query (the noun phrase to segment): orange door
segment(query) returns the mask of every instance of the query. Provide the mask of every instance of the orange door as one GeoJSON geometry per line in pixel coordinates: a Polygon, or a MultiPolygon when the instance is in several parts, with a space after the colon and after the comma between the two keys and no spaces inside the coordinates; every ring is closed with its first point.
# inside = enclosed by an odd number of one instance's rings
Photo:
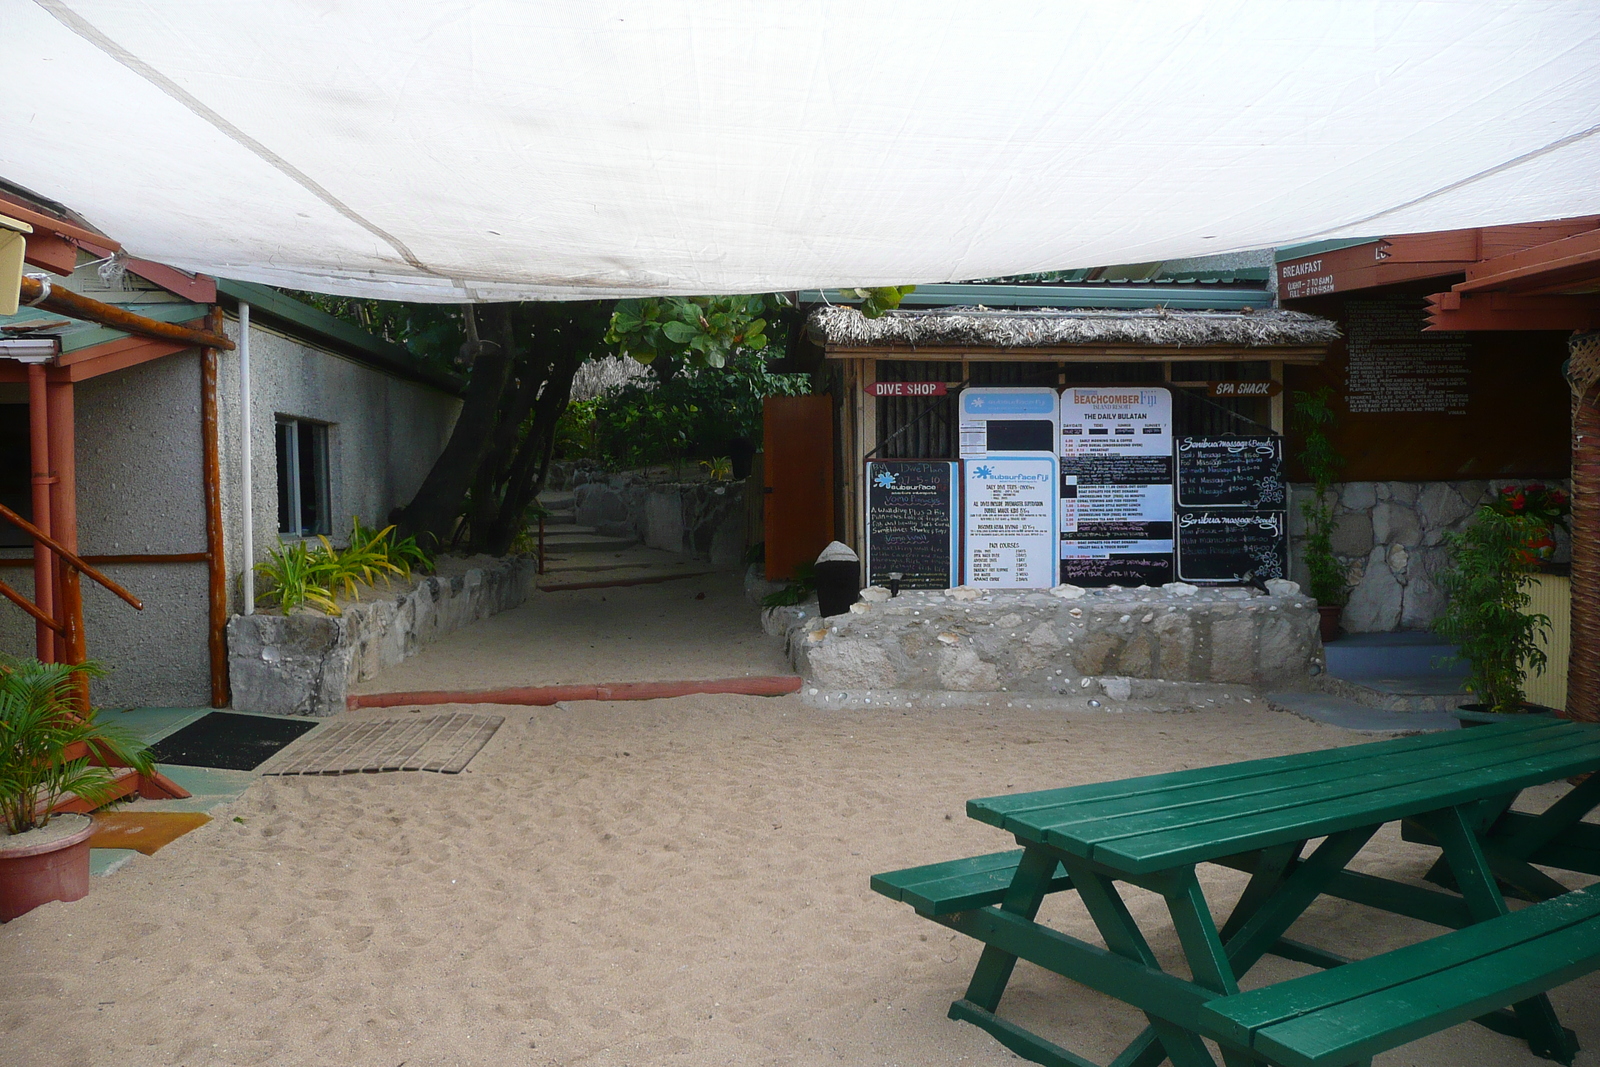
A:
{"type": "Polygon", "coordinates": [[[771,397],[764,399],[764,469],[765,492],[764,529],[767,580],[785,580],[793,577],[796,564],[813,561],[833,538],[834,523],[833,502],[833,400],[828,394],[796,397],[771,397]]]}

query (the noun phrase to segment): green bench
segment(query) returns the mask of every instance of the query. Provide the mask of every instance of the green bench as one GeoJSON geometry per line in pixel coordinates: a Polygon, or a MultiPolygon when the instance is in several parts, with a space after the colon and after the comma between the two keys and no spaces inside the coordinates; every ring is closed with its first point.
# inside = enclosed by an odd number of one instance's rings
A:
{"type": "MultiPolygon", "coordinates": [[[[1002,852],[873,875],[869,883],[873,890],[891,899],[908,903],[921,915],[933,917],[990,906],[1002,901],[1021,861],[1023,849],[1002,852]]],[[[1072,883],[1058,864],[1056,874],[1049,885],[1052,892],[1070,889],[1072,883]]]]}
{"type": "MultiPolygon", "coordinates": [[[[1600,888],[1598,884],[1420,943],[1279,984],[1210,1001],[1199,1009],[1200,1032],[1225,1043],[1248,1048],[1271,1062],[1286,1067],[1342,1067],[1367,1061],[1371,1056],[1533,996],[1600,968],[1600,888]]],[[[1570,1063],[1569,1050],[1542,1050],[1570,1063]]]]}

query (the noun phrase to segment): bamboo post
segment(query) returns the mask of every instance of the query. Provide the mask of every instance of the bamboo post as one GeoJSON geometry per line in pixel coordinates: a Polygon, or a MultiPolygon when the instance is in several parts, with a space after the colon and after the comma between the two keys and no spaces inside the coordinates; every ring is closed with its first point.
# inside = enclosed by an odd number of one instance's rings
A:
{"type": "MultiPolygon", "coordinates": [[[[219,350],[216,346],[201,349],[201,413],[204,508],[207,543],[208,585],[208,645],[210,672],[211,703],[214,708],[226,708],[230,702],[226,638],[228,616],[227,578],[220,485],[221,481],[217,386],[218,380],[219,350]]],[[[211,334],[220,335],[222,330],[221,308],[213,308],[207,319],[211,334]]]]}

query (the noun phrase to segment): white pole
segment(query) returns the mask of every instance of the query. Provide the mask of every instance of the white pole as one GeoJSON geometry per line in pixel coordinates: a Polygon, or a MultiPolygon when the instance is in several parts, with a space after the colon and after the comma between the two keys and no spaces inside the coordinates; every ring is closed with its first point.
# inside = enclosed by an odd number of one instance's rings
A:
{"type": "Polygon", "coordinates": [[[249,341],[250,319],[250,305],[241,301],[238,306],[239,322],[240,389],[242,458],[242,511],[243,529],[242,544],[243,566],[242,585],[243,615],[253,614],[255,597],[253,531],[252,434],[249,341]]]}

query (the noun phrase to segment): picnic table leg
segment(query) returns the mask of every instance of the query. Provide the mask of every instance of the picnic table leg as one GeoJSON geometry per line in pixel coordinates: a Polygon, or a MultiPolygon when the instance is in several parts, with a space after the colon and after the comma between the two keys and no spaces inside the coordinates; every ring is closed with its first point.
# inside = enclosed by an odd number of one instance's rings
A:
{"type": "Polygon", "coordinates": [[[1231,938],[1277,891],[1298,860],[1306,842],[1301,841],[1263,849],[1258,854],[1257,863],[1250,880],[1218,935],[1225,942],[1231,938]]]}
{"type": "MultiPolygon", "coordinates": [[[[1424,820],[1438,840],[1469,910],[1476,921],[1482,922],[1509,913],[1492,868],[1467,815],[1458,806],[1433,813],[1424,820]]],[[[1575,1033],[1562,1026],[1547,996],[1542,993],[1513,1005],[1513,1009],[1530,1049],[1537,1055],[1571,1065],[1578,1047],[1575,1033]]]]}
{"type": "MultiPolygon", "coordinates": [[[[1114,881],[1075,857],[1063,857],[1062,861],[1090,915],[1110,951],[1158,970],[1159,964],[1116,889],[1114,881]]],[[[1160,1045],[1176,1067],[1216,1067],[1215,1061],[1197,1034],[1185,1030],[1175,1024],[1146,1013],[1146,1017],[1160,1045]]],[[[1131,1045],[1118,1059],[1120,1063],[1135,1048],[1131,1045]]]]}
{"type": "MultiPolygon", "coordinates": [[[[1057,858],[1041,849],[1031,847],[1026,849],[1006,895],[1000,905],[1002,910],[1016,914],[1030,921],[1034,919],[1047,893],[1057,864],[1057,858]]],[[[964,999],[991,1013],[996,1010],[1016,964],[1017,957],[993,946],[985,946],[964,999]]]]}

